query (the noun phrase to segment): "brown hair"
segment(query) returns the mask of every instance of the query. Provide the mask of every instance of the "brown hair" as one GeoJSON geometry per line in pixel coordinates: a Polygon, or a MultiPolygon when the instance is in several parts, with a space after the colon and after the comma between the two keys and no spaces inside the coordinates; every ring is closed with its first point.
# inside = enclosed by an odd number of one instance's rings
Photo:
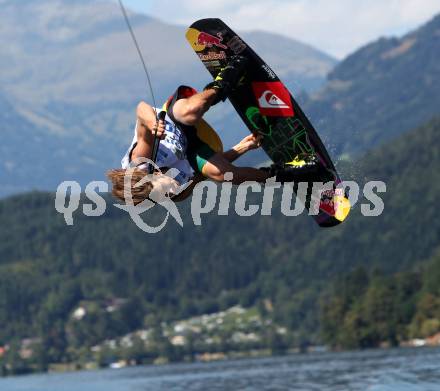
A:
{"type": "Polygon", "coordinates": [[[149,197],[149,195],[153,188],[152,183],[148,181],[139,186],[134,186],[140,181],[149,173],[147,171],[137,168],[131,168],[127,169],[113,169],[107,172],[107,176],[111,181],[113,186],[112,191],[113,196],[125,202],[125,193],[128,199],[131,198],[129,193],[131,190],[131,197],[133,200],[134,205],[137,205],[149,197]],[[131,176],[131,184],[129,189],[126,189],[124,183],[127,174],[131,176]]]}

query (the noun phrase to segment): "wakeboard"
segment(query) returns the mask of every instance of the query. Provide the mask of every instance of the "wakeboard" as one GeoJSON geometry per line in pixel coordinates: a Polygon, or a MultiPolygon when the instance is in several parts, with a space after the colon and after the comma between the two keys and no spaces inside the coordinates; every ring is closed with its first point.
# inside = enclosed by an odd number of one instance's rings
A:
{"type": "MultiPolygon", "coordinates": [[[[304,154],[312,154],[316,157],[319,166],[318,175],[314,174],[313,182],[332,182],[333,186],[331,190],[324,191],[320,196],[318,213],[312,216],[319,225],[323,227],[335,226],[345,220],[350,210],[350,205],[347,194],[337,187],[341,180],[329,155],[317,132],[287,88],[280,80],[273,70],[256,54],[248,44],[221,20],[216,18],[198,20],[189,27],[186,33],[186,38],[204,65],[214,78],[227,63],[232,56],[237,55],[246,57],[248,61],[245,74],[239,84],[228,97],[238,114],[251,132],[263,134],[262,148],[274,163],[281,164],[301,165],[301,160],[300,156],[304,154]]],[[[310,208],[310,187],[306,207],[310,208]]]]}

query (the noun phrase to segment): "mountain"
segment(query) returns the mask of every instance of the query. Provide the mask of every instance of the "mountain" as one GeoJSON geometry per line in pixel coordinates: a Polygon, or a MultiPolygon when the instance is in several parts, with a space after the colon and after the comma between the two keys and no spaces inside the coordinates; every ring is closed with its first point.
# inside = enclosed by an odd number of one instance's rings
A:
{"type": "Polygon", "coordinates": [[[440,65],[438,59],[440,48],[440,14],[428,23],[401,38],[382,38],[358,50],[336,66],[329,76],[327,86],[309,101],[306,110],[336,156],[342,153],[355,154],[390,140],[406,131],[419,125],[436,115],[440,114],[440,65]]]}
{"type": "Polygon", "coordinates": [[[336,60],[326,54],[300,42],[277,34],[258,31],[253,31],[240,34],[247,43],[270,64],[277,74],[294,92],[311,91],[315,90],[323,85],[323,80],[316,75],[326,76],[333,67],[329,67],[329,64],[334,65],[336,60]]]}
{"type": "MultiPolygon", "coordinates": [[[[23,137],[32,140],[36,133],[41,141],[37,144],[25,143],[16,144],[14,138],[3,136],[2,147],[10,152],[9,160],[15,165],[17,177],[27,177],[26,186],[8,177],[8,189],[54,189],[53,183],[69,179],[77,179],[84,183],[94,179],[101,179],[108,168],[117,166],[131,138],[136,104],[141,100],[152,101],[142,67],[117,4],[108,1],[92,0],[26,0],[20,1],[4,0],[0,2],[2,10],[1,16],[0,55],[3,60],[0,65],[0,76],[2,107],[12,107],[19,117],[28,124],[23,130],[23,137]],[[18,163],[28,155],[33,155],[33,163],[43,174],[23,172],[28,168],[18,163]],[[44,172],[52,172],[50,181],[46,180],[44,172]],[[33,23],[23,23],[24,19],[33,23]]],[[[161,104],[179,84],[190,84],[200,89],[209,81],[209,75],[186,42],[184,26],[177,26],[142,15],[130,13],[130,18],[150,71],[157,105],[161,104]]],[[[334,59],[302,43],[277,35],[260,32],[244,34],[258,52],[267,53],[267,60],[276,64],[275,70],[298,90],[315,89],[324,82],[326,75],[335,63],[334,59]],[[274,50],[270,44],[276,40],[283,51],[274,50]]],[[[221,133],[227,147],[248,133],[229,104],[217,107],[209,114],[209,120],[221,133]]],[[[16,122],[6,121],[1,124],[4,134],[14,133],[16,122]]],[[[10,193],[2,188],[0,194],[10,193]]],[[[6,177],[0,177],[3,183],[6,177]]]]}
{"type": "Polygon", "coordinates": [[[51,134],[43,123],[37,123],[29,117],[24,115],[10,103],[9,99],[0,93],[0,127],[3,141],[0,145],[0,154],[2,158],[0,165],[0,176],[2,184],[0,195],[10,194],[28,191],[32,189],[55,189],[63,179],[81,177],[83,169],[89,179],[102,177],[102,170],[83,154],[83,145],[79,143],[74,134],[51,134]]]}
{"type": "MultiPolygon", "coordinates": [[[[106,300],[112,297],[135,298],[143,303],[140,308],[164,318],[181,318],[212,311],[239,302],[247,306],[270,301],[273,307],[271,315],[278,322],[316,342],[319,325],[316,302],[320,293],[336,278],[361,265],[368,269],[380,267],[385,273],[411,269],[438,251],[440,224],[437,218],[440,156],[440,118],[401,136],[391,145],[378,149],[359,162],[362,172],[357,178],[362,188],[365,180],[381,180],[387,184],[387,192],[381,195],[386,207],[379,217],[363,217],[358,203],[345,223],[331,229],[319,229],[309,216],[290,218],[280,214],[279,191],[274,203],[272,216],[238,217],[232,209],[229,216],[218,216],[215,211],[202,217],[202,226],[194,226],[190,213],[190,203],[180,204],[185,229],[170,221],[163,231],[154,235],[145,234],[121,211],[113,207],[109,198],[105,215],[100,217],[84,217],[80,209],[73,213],[74,226],[66,226],[62,216],[55,211],[53,194],[35,193],[8,198],[0,203],[0,321],[2,325],[0,340],[8,340],[12,335],[29,336],[39,332],[41,324],[63,324],[80,300],[106,300]]],[[[150,222],[163,219],[163,210],[155,208],[144,217],[150,222]]],[[[258,204],[262,197],[257,196],[250,200],[258,204]]],[[[368,200],[362,199],[360,203],[369,204],[368,200]]]]}

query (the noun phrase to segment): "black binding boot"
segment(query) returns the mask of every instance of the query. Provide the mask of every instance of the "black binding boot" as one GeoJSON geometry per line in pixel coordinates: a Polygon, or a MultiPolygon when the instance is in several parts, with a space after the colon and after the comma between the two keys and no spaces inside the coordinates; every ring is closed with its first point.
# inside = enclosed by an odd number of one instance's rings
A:
{"type": "Polygon", "coordinates": [[[217,95],[212,105],[216,104],[220,101],[225,101],[229,94],[232,92],[239,82],[243,75],[245,67],[248,61],[245,57],[237,55],[232,57],[226,67],[221,69],[214,81],[205,86],[204,90],[213,89],[217,91],[217,95]]]}
{"type": "Polygon", "coordinates": [[[316,156],[312,154],[299,154],[291,163],[281,164],[274,164],[269,167],[263,167],[261,170],[268,172],[271,177],[275,177],[277,182],[281,183],[290,182],[294,182],[298,183],[303,182],[312,182],[319,181],[319,176],[318,176],[320,169],[316,156]]]}

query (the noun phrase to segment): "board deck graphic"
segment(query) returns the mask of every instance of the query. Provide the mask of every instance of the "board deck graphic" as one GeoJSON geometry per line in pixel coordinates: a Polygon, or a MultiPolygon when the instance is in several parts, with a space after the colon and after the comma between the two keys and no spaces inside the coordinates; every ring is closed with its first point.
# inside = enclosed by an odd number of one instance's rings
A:
{"type": "MultiPolygon", "coordinates": [[[[215,78],[222,68],[228,63],[228,59],[235,55],[240,55],[246,57],[248,62],[244,76],[229,98],[235,109],[250,131],[265,135],[261,146],[274,163],[293,164],[301,153],[313,154],[317,157],[319,166],[319,179],[323,182],[334,182],[335,186],[341,182],[333,163],[316,131],[291,94],[272,69],[236,34],[220,19],[211,18],[199,20],[192,24],[186,33],[186,37],[191,46],[210,73],[215,78]]],[[[312,216],[321,227],[334,226],[345,220],[350,210],[350,204],[346,196],[341,190],[335,188],[323,193],[320,201],[319,214],[312,216]]]]}

